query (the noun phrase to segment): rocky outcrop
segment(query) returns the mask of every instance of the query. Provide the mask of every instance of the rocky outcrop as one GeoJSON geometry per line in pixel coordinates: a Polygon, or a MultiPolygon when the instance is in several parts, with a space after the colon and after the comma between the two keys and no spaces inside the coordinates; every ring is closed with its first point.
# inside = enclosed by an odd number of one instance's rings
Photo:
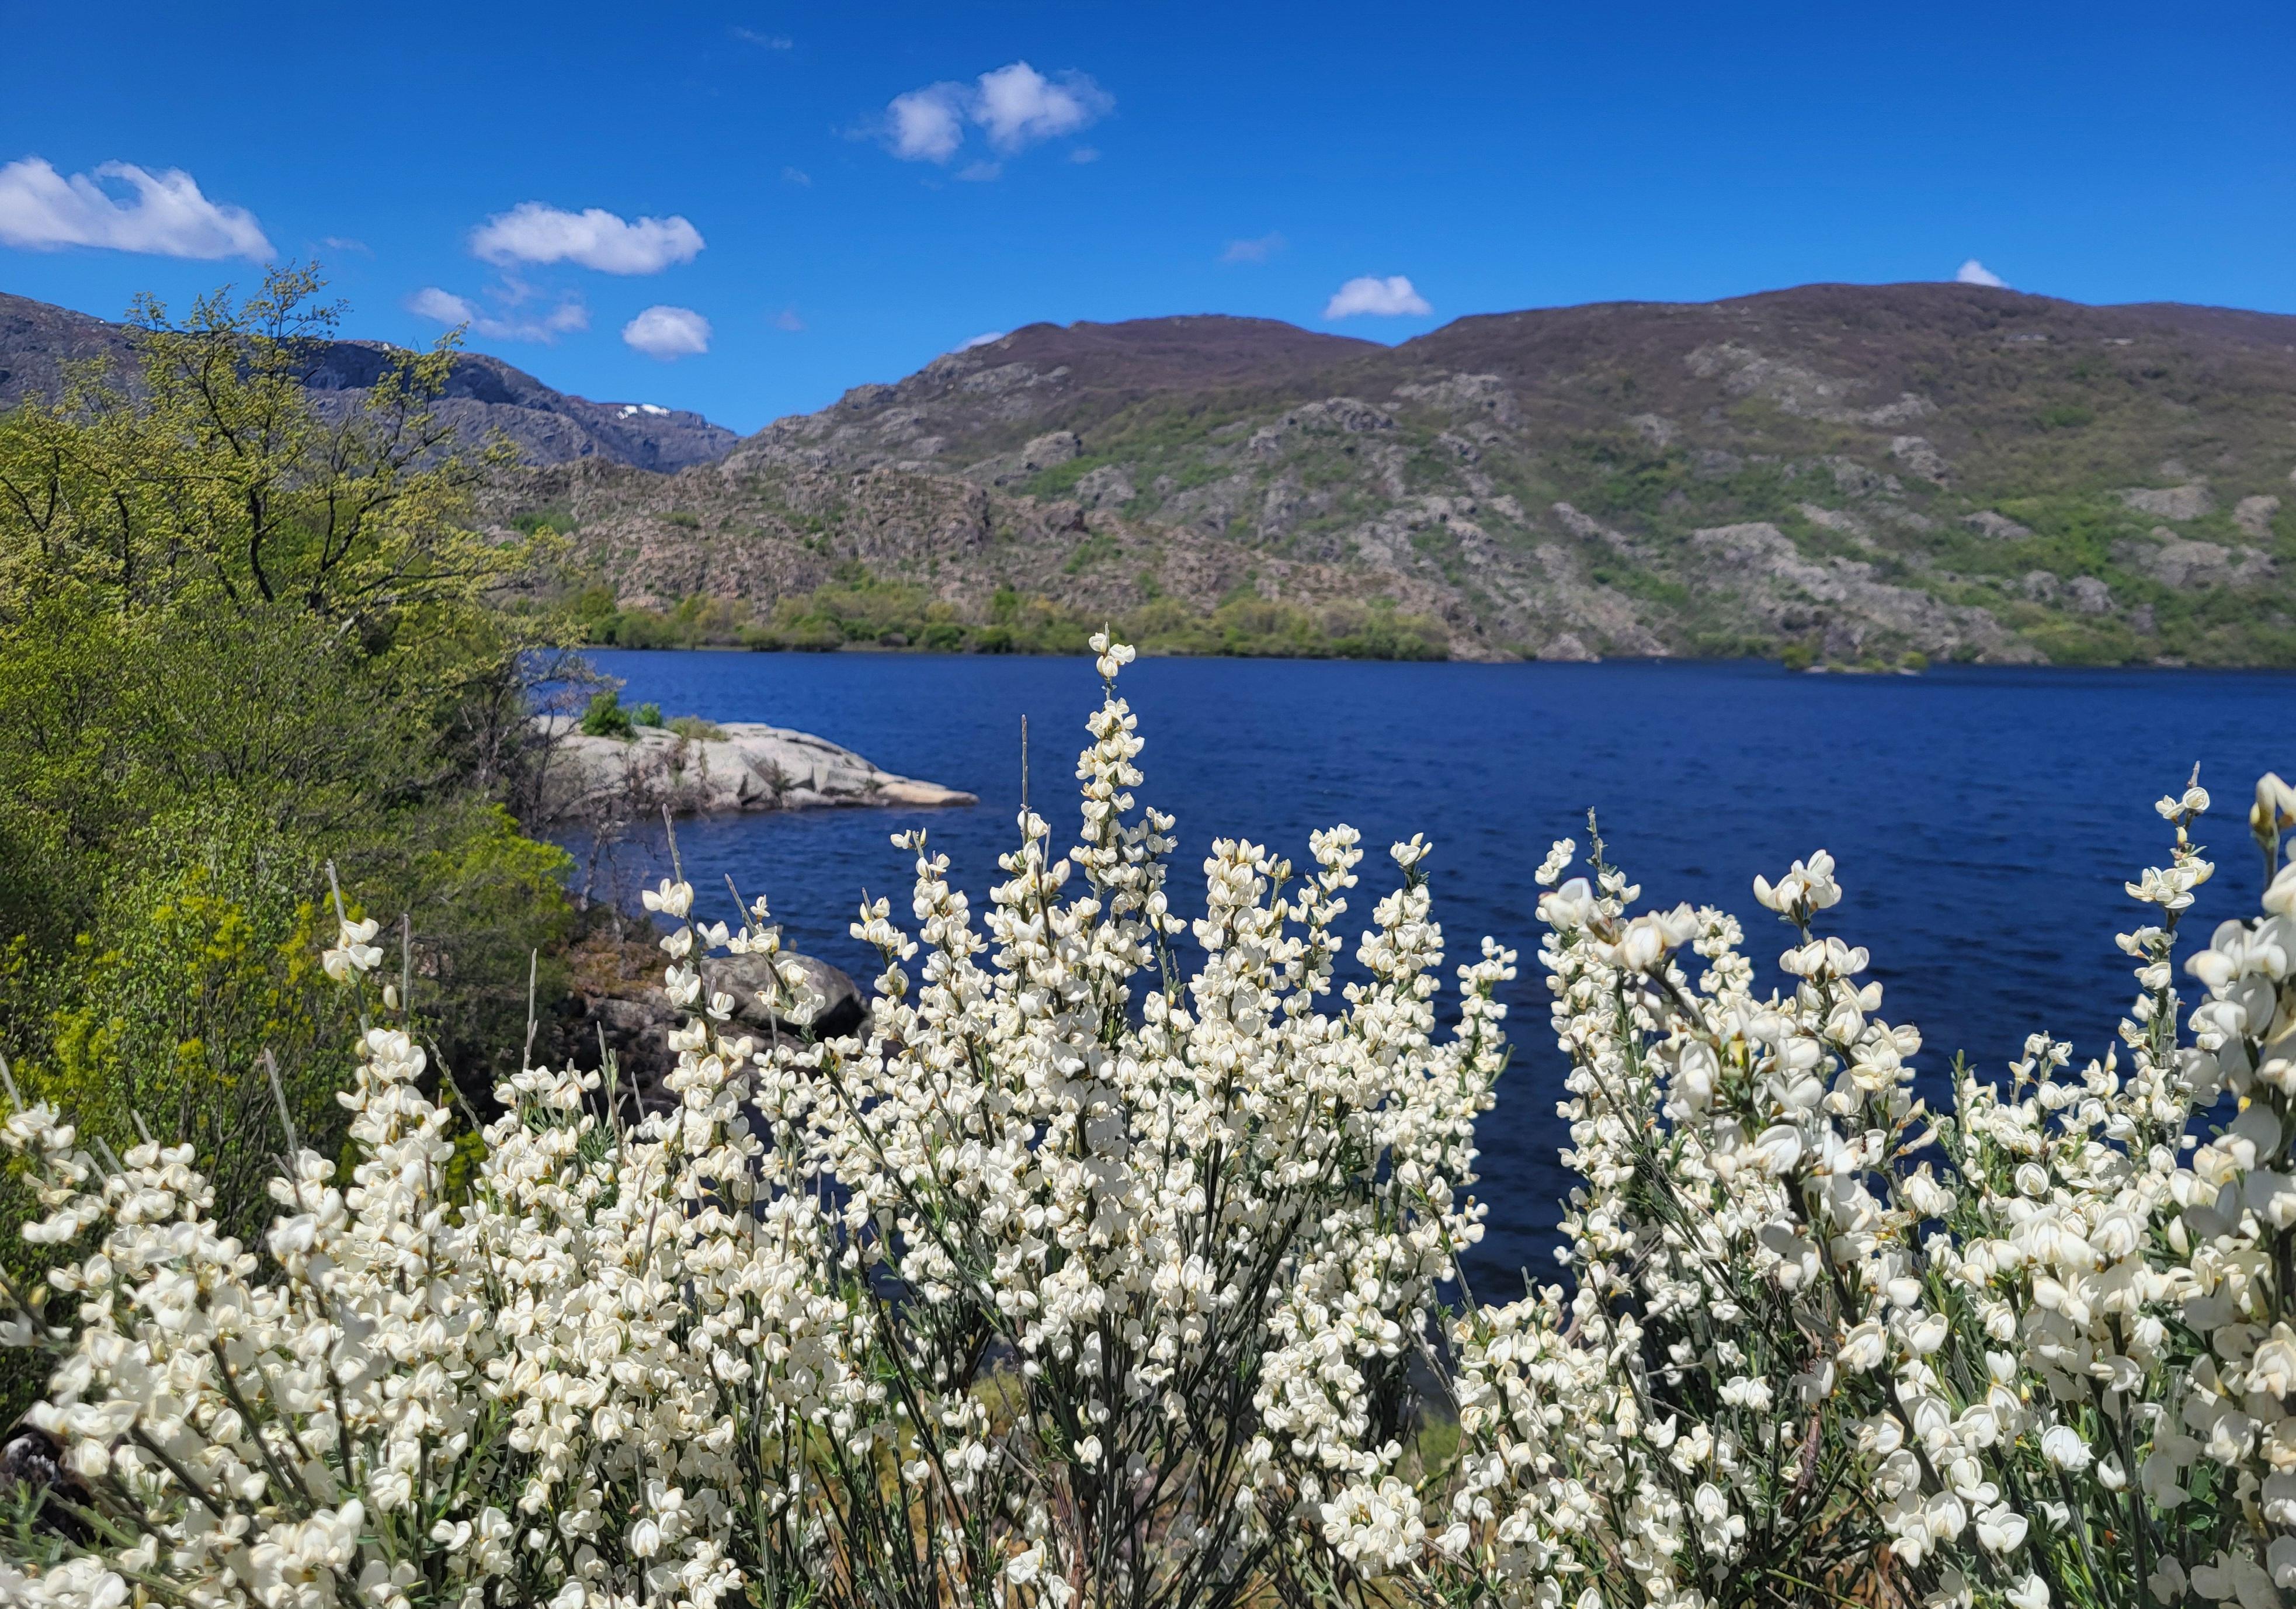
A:
{"type": "Polygon", "coordinates": [[[2254,495],[2239,499],[2232,516],[2235,526],[2247,535],[2259,540],[2268,540],[2273,533],[2273,521],[2283,505],[2277,496],[2254,495]]]}
{"type": "Polygon", "coordinates": [[[2251,550],[2230,548],[2217,543],[2185,538],[2164,526],[2152,531],[2152,542],[2130,541],[2115,546],[2115,560],[2177,589],[2245,585],[2272,577],[2276,568],[2271,555],[2251,550]]]}
{"type": "Polygon", "coordinates": [[[843,806],[939,807],[978,803],[975,794],[887,773],[856,753],[808,734],[754,722],[726,723],[711,727],[712,735],[689,737],[659,727],[639,727],[630,739],[584,735],[572,717],[537,718],[553,746],[542,783],[545,810],[560,818],[651,811],[666,807],[676,815],[843,806]]]}
{"type": "Polygon", "coordinates": [[[1985,662],[2030,662],[2040,657],[2036,650],[2015,639],[1988,610],[1946,603],[1928,593],[1880,580],[1871,564],[1836,556],[1821,560],[1806,557],[1774,523],[1757,521],[1696,530],[1690,538],[1693,548],[1711,557],[1723,576],[1734,582],[1743,606],[1766,628],[1788,635],[1818,632],[1829,659],[1855,659],[1865,652],[1869,640],[1900,640],[1936,658],[1965,654],[1985,662]]]}

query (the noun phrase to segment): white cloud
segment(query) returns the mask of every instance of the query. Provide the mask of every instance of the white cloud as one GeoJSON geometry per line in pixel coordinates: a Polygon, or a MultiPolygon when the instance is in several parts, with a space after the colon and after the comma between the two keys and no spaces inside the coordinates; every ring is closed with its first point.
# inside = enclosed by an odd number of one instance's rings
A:
{"type": "Polygon", "coordinates": [[[1431,315],[1432,307],[1415,291],[1408,278],[1400,275],[1385,277],[1362,276],[1347,281],[1331,298],[1323,315],[1327,319],[1338,319],[1361,315],[1386,316],[1431,315]]]}
{"type": "Polygon", "coordinates": [[[960,181],[972,182],[994,181],[1001,176],[1003,167],[1001,162],[990,160],[978,160],[968,164],[955,173],[955,177],[960,181]]]}
{"type": "Polygon", "coordinates": [[[1004,338],[1005,332],[992,331],[973,336],[961,342],[951,350],[956,352],[962,352],[996,342],[1004,338]]]}
{"type": "Polygon", "coordinates": [[[373,257],[373,247],[356,238],[329,235],[322,238],[319,244],[330,250],[373,257]]]}
{"type": "Polygon", "coordinates": [[[498,264],[571,262],[603,272],[621,275],[649,275],[693,259],[706,245],[700,233],[681,215],[661,219],[644,216],[633,223],[604,209],[593,208],[577,214],[530,201],[494,217],[471,234],[471,249],[480,259],[498,264]]]}
{"type": "MultiPolygon", "coordinates": [[[[980,75],[972,86],[949,81],[935,83],[895,97],[889,104],[882,129],[893,154],[904,160],[947,163],[964,144],[968,124],[982,130],[993,150],[1009,156],[1037,143],[1081,131],[1113,110],[1114,99],[1086,74],[1070,71],[1048,78],[1025,62],[1016,62],[980,75]]],[[[1072,161],[1091,161],[1099,152],[1082,147],[1071,154],[1072,161]]]]}
{"type": "Polygon", "coordinates": [[[742,27],[734,27],[730,31],[734,38],[768,50],[787,51],[793,48],[794,41],[789,36],[769,34],[742,27]]]}
{"type": "Polygon", "coordinates": [[[782,176],[785,182],[802,186],[810,186],[813,181],[809,174],[795,166],[788,166],[783,168],[782,176]]]}
{"type": "Polygon", "coordinates": [[[778,329],[791,332],[801,332],[808,327],[793,306],[785,308],[777,315],[774,321],[778,329]]]}
{"type": "Polygon", "coordinates": [[[258,262],[275,253],[252,214],[242,208],[209,201],[189,174],[179,169],[149,170],[128,162],[107,162],[88,174],[62,175],[43,158],[27,157],[0,168],[0,243],[35,250],[85,246],[205,260],[241,256],[258,262]],[[116,181],[134,193],[123,198],[104,189],[100,180],[116,181]]]}
{"type": "Polygon", "coordinates": [[[1258,238],[1230,240],[1218,259],[1226,264],[1261,263],[1283,250],[1288,243],[1281,233],[1272,232],[1258,238]]]}
{"type": "Polygon", "coordinates": [[[474,305],[465,299],[434,286],[422,289],[409,298],[406,304],[408,310],[422,317],[447,324],[474,324],[480,316],[474,305]]]}
{"type": "Polygon", "coordinates": [[[1961,265],[1955,276],[1956,283],[1997,288],[2008,288],[2005,280],[1988,268],[1977,259],[1970,258],[1961,265]]]}
{"type": "Polygon", "coordinates": [[[706,354],[712,332],[709,320],[692,309],[659,304],[644,310],[623,327],[622,339],[630,348],[663,361],[671,361],[682,357],[706,354]]]}
{"type": "MultiPolygon", "coordinates": [[[[474,334],[496,340],[553,343],[560,334],[588,329],[588,309],[578,300],[569,299],[540,316],[501,317],[489,314],[469,299],[430,285],[411,295],[406,305],[415,316],[449,325],[467,325],[474,334]]],[[[506,298],[513,306],[523,298],[523,287],[515,288],[506,298]]]]}
{"type": "Polygon", "coordinates": [[[1003,152],[1016,152],[1029,144],[1082,130],[1113,107],[1113,101],[1088,75],[1065,72],[1058,82],[1047,79],[1025,62],[1017,62],[981,76],[972,116],[987,129],[991,144],[1003,152]]]}
{"type": "Polygon", "coordinates": [[[1072,163],[1081,165],[1097,161],[1101,154],[1097,148],[1087,146],[1079,146],[1070,152],[1068,160],[1072,163]]]}
{"type": "Polygon", "coordinates": [[[947,162],[963,143],[965,94],[963,86],[942,82],[895,97],[888,108],[888,127],[894,154],[903,160],[947,162]]]}

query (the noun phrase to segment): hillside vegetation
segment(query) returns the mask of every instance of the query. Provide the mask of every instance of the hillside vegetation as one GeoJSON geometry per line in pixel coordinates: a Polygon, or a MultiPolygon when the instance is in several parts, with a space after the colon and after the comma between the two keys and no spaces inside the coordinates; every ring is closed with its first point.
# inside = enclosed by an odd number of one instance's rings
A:
{"type": "Polygon", "coordinates": [[[599,641],[1074,648],[1090,626],[1112,619],[1153,649],[1518,656],[1770,653],[1869,667],[1939,658],[1998,662],[2296,663],[2296,529],[2282,511],[2296,458],[2296,318],[2179,306],[2092,308],[1977,286],[1816,286],[1706,305],[1620,304],[1467,318],[1393,349],[1257,320],[1198,317],[1028,328],[758,431],[718,462],[661,476],[592,461],[516,472],[488,494],[492,519],[568,532],[594,588],[586,607],[599,641]]]}

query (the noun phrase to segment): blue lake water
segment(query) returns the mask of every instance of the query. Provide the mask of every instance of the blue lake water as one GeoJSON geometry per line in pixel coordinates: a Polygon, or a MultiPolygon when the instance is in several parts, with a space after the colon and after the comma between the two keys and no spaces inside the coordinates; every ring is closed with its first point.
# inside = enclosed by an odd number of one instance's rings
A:
{"type": "MultiPolygon", "coordinates": [[[[1201,855],[1212,837],[1245,835],[1306,864],[1308,832],[1341,821],[1362,830],[1368,853],[1350,919],[1364,919],[1392,874],[1384,846],[1421,831],[1437,846],[1433,879],[1452,962],[1470,957],[1487,932],[1522,954],[1512,1002],[1517,1057],[1480,1137],[1491,1229],[1473,1270],[1485,1294],[1502,1290],[1526,1264],[1542,1280],[1567,1175],[1557,1160],[1560,1059],[1547,1036],[1532,874],[1554,837],[1585,838],[1586,810],[1597,808],[1611,856],[1643,885],[1645,903],[1716,903],[1740,915],[1759,965],[1772,961],[1786,932],[1752,900],[1750,882],[1821,847],[1835,855],[1847,893],[1830,930],[1871,948],[1887,1020],[1922,1026],[1924,1088],[1938,1102],[1954,1051],[1997,1070],[2040,1028],[2100,1055],[2134,984],[2112,938],[2136,918],[2122,882],[2165,858],[2168,836],[2151,803],[2182,786],[2196,761],[2218,803],[2207,822],[2220,868],[2190,918],[2202,940],[2218,919],[2253,910],[2260,866],[2244,825],[2256,775],[2296,770],[2296,676],[2282,673],[1939,669],[1918,677],[1792,675],[1758,661],[1476,665],[1144,659],[1122,677],[1147,743],[1140,797],[1178,817],[1175,908],[1200,915],[1201,855]]],[[[1061,834],[1074,831],[1072,766],[1098,686],[1088,661],[1073,659],[605,651],[592,657],[636,702],[722,720],[760,719],[822,735],[892,770],[978,792],[979,808],[933,811],[836,810],[683,821],[679,847],[708,914],[732,916],[722,875],[769,896],[791,944],[868,978],[874,963],[846,933],[860,891],[888,895],[906,924],[908,868],[888,834],[922,821],[979,906],[1015,834],[1021,717],[1030,718],[1030,800],[1061,834]]],[[[625,853],[627,872],[660,871],[659,834],[625,853]]]]}

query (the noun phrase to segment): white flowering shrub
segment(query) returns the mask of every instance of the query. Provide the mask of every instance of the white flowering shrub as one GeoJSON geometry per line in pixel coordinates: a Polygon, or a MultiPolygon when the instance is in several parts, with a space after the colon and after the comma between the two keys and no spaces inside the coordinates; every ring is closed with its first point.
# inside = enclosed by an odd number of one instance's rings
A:
{"type": "MultiPolygon", "coordinates": [[[[1306,876],[1246,842],[1213,844],[1196,976],[1179,980],[1164,883],[1170,818],[1134,808],[1140,739],[1112,681],[1130,651],[1099,642],[1108,694],[1080,759],[1082,838],[1062,860],[1033,815],[980,920],[916,833],[914,937],[877,900],[854,927],[886,960],[870,1021],[849,1038],[765,1045],[732,1034],[733,999],[702,993],[701,952],[779,953],[761,902],[740,932],[696,925],[681,881],[645,897],[671,922],[666,989],[685,1008],[668,1108],[626,1124],[594,1074],[529,1067],[505,1084],[472,1195],[447,1198],[451,1114],[425,1094],[424,1054],[398,1028],[369,1026],[351,1107],[356,1166],[298,1153],[271,1188],[281,1211],[259,1251],[219,1235],[189,1152],[151,1142],[117,1159],[89,1154],[54,1112],[18,1111],[5,1133],[35,1174],[47,1215],[23,1235],[78,1251],[41,1293],[17,1291],[9,1341],[54,1348],[59,1364],[32,1424],[60,1444],[65,1474],[10,1541],[0,1601],[44,1604],[478,1605],[1119,1603],[1149,1607],[1315,1596],[1422,1541],[1415,1523],[1366,1542],[1358,1493],[1408,1507],[1409,1374],[1458,1251],[1479,1237],[1472,1137],[1505,1060],[1494,991],[1513,972],[1495,946],[1462,970],[1459,1030],[1438,1039],[1434,1006],[1442,953],[1414,840],[1357,951],[1365,978],[1332,994],[1338,931],[1362,853],[1347,828],[1317,835],[1306,876]]],[[[368,924],[348,924],[325,965],[355,985],[381,960],[368,924]]]]}
{"type": "MultiPolygon", "coordinates": [[[[780,955],[762,900],[735,932],[693,919],[692,888],[673,878],[645,898],[668,921],[665,988],[687,1014],[664,1109],[634,1117],[600,1074],[529,1067],[504,1083],[472,1191],[447,1191],[457,1125],[403,1026],[365,1026],[348,1170],[287,1141],[262,1247],[223,1236],[188,1147],[90,1153],[56,1112],[18,1109],[4,1130],[46,1213],[20,1232],[65,1258],[37,1290],[8,1276],[4,1340],[53,1354],[51,1389],[29,1424],[60,1465],[0,1495],[0,1605],[465,1606],[1404,1605],[2276,1605],[2296,1594],[2296,872],[2278,865],[2296,794],[2267,777],[2252,820],[2269,884],[2259,917],[2225,924],[2184,968],[2204,994],[2188,1011],[2176,987],[2177,920],[2212,869],[2190,838],[2206,795],[2167,799],[2170,862],[2128,886],[2152,918],[2122,939],[2142,989],[2113,1049],[2074,1075],[2070,1047],[2038,1035],[2001,1084],[1959,1069],[1951,1116],[1912,1093],[1918,1032],[1884,1021],[1866,951],[1822,930],[1841,890],[1823,852],[1755,892],[1789,927],[1782,987],[1759,987],[1739,924],[1717,910],[1649,909],[1600,844],[1555,846],[1539,906],[1578,1188],[1562,1225],[1568,1281],[1497,1306],[1468,1298],[1459,1259],[1480,1236],[1473,1132],[1506,1059],[1496,997],[1515,957],[1489,941],[1457,973],[1457,1028],[1437,1032],[1441,946],[1414,838],[1337,985],[1357,834],[1317,833],[1304,875],[1248,842],[1212,844],[1195,975],[1182,981],[1165,885],[1173,822],[1135,803],[1140,738],[1113,683],[1130,651],[1095,640],[1107,693],[1078,763],[1083,828],[1063,858],[1032,814],[979,917],[919,833],[909,928],[878,899],[853,927],[884,959],[869,1020],[848,1038],[753,1040],[697,970],[708,950],[780,955]]],[[[362,997],[380,957],[372,924],[347,923],[325,967],[362,997]]],[[[808,1016],[795,965],[767,1003],[787,1021],[808,1016]]]]}
{"type": "Polygon", "coordinates": [[[1778,964],[1788,987],[1758,991],[1738,924],[1716,909],[1628,913],[1639,893],[1595,846],[1588,874],[1562,881],[1577,849],[1561,842],[1540,873],[1555,1033],[1569,1059],[1570,1162],[1584,1178],[1562,1226],[1573,1285],[1453,1322],[1464,1454],[1448,1494],[1450,1526],[1414,1569],[1438,1594],[1544,1605],[1890,1601],[1945,1605],[2280,1605],[2296,1596],[2296,1167],[2289,1160],[2296,1066],[2296,868],[2279,864],[2296,793],[2267,776],[2251,818],[2268,882],[2259,917],[2225,923],[2184,968],[2207,992],[2186,1019],[2174,982],[2177,919],[2212,870],[2189,833],[2210,800],[2196,785],[2158,806],[2176,834],[2169,863],[2127,886],[2150,919],[2120,937],[2141,990],[2111,1050],[2072,1076],[2069,1046],[2036,1035],[2004,1085],[1957,1069],[1955,1114],[1931,1113],[1909,1088],[1918,1032],[1884,1021],[1866,950],[1820,930],[1841,891],[1823,852],[1753,891],[1792,931],[1778,964]]]}

